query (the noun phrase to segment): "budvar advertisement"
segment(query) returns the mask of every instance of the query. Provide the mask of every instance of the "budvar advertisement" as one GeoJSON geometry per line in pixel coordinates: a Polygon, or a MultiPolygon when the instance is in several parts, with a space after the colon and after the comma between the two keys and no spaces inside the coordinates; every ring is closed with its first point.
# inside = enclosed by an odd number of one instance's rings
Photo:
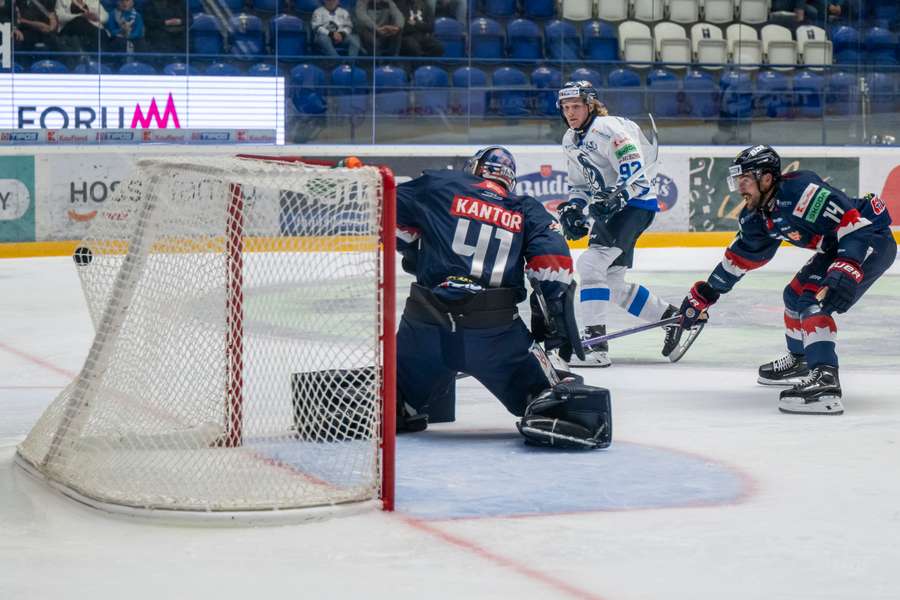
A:
{"type": "Polygon", "coordinates": [[[61,142],[76,142],[87,134],[83,129],[271,129],[276,131],[277,143],[284,142],[284,79],[279,77],[200,77],[54,74],[7,74],[0,74],[0,129],[63,129],[61,142]]]}

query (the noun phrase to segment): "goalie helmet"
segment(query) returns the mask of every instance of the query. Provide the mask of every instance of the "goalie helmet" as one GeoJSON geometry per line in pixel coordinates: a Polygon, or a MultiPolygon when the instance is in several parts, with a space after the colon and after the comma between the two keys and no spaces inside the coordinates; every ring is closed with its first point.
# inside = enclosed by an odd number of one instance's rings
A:
{"type": "Polygon", "coordinates": [[[478,151],[475,155],[468,159],[464,165],[463,170],[473,175],[498,182],[509,192],[513,192],[516,182],[516,165],[514,157],[506,148],[499,146],[488,146],[478,151]]]}
{"type": "Polygon", "coordinates": [[[738,192],[738,177],[747,174],[752,174],[757,180],[765,173],[771,174],[776,183],[781,177],[781,162],[780,157],[774,149],[767,145],[756,145],[741,151],[730,166],[727,179],[728,187],[731,192],[738,192]]]}
{"type": "Polygon", "coordinates": [[[566,122],[563,112],[562,103],[565,99],[578,98],[586,103],[590,109],[589,114],[594,115],[605,116],[608,114],[606,106],[600,99],[598,91],[591,82],[584,80],[566,82],[558,92],[556,106],[564,122],[566,122]]]}

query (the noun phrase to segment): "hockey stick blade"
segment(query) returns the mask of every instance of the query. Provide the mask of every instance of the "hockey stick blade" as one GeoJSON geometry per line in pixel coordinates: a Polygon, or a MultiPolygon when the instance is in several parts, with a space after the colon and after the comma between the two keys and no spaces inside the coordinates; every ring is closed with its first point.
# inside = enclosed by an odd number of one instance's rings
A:
{"type": "Polygon", "coordinates": [[[587,347],[602,342],[657,328],[679,323],[681,319],[680,314],[669,318],[621,330],[604,335],[582,340],[582,346],[587,347]]]}

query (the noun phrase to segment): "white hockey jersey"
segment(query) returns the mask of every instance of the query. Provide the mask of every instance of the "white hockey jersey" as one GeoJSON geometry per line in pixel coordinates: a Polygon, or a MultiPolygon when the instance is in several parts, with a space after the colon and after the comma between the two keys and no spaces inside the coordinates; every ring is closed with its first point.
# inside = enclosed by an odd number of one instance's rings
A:
{"type": "Polygon", "coordinates": [[[598,116],[593,119],[584,136],[579,135],[574,129],[569,129],[564,136],[562,144],[567,160],[569,199],[587,205],[595,194],[607,187],[614,187],[625,181],[635,172],[643,172],[627,188],[629,196],[628,205],[658,212],[657,191],[654,181],[657,174],[657,166],[651,145],[637,124],[625,118],[613,116],[598,116]],[[649,154],[654,161],[648,163],[646,159],[649,154]]]}

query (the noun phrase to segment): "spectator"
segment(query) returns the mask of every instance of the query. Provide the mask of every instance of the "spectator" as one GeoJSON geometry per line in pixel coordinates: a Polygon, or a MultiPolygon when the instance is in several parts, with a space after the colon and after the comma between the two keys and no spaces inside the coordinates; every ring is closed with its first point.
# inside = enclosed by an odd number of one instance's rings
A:
{"type": "Polygon", "coordinates": [[[108,13],[98,0],[57,0],[55,11],[59,24],[59,46],[61,50],[72,52],[97,52],[102,39],[109,36],[104,29],[109,17],[108,13]]]}
{"type": "Polygon", "coordinates": [[[15,4],[16,16],[16,35],[17,49],[24,51],[45,50],[53,51],[57,49],[57,38],[56,34],[59,24],[55,12],[56,0],[16,0],[15,4]]]}
{"type": "Polygon", "coordinates": [[[136,52],[146,52],[146,43],[144,39],[144,25],[142,16],[134,7],[134,0],[118,0],[117,6],[107,23],[107,30],[110,36],[108,45],[110,50],[116,52],[124,52],[130,54],[136,52]]]}
{"type": "Polygon", "coordinates": [[[419,57],[425,56],[434,57],[443,55],[443,45],[434,37],[434,14],[427,0],[398,0],[398,7],[403,15],[405,22],[402,32],[401,45],[401,53],[406,56],[419,57]]]}
{"type": "Polygon", "coordinates": [[[187,7],[188,3],[184,0],[151,0],[146,6],[144,13],[147,40],[151,49],[156,52],[184,54],[186,48],[186,38],[189,21],[187,7]]]}
{"type": "Polygon", "coordinates": [[[346,48],[348,57],[356,57],[360,49],[360,41],[358,36],[352,32],[352,23],[349,11],[339,6],[339,0],[323,0],[323,6],[318,7],[313,13],[311,21],[311,27],[315,36],[315,44],[324,55],[334,57],[338,56],[337,48],[346,48]]]}
{"type": "Polygon", "coordinates": [[[399,52],[401,40],[401,31],[404,25],[404,17],[393,0],[358,0],[355,11],[357,22],[359,26],[359,34],[364,49],[374,56],[396,56],[399,52]]]}

